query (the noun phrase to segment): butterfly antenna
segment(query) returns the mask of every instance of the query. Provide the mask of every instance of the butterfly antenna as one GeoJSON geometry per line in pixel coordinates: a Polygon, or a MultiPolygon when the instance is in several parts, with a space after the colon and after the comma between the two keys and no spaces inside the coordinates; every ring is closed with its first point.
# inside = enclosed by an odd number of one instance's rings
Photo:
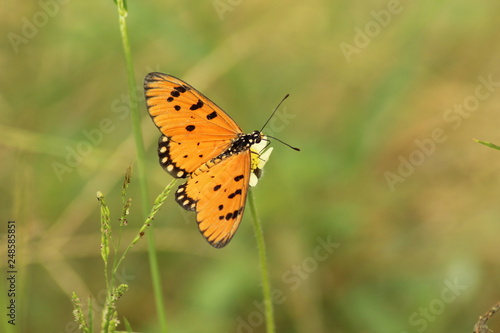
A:
{"type": "MultiPolygon", "coordinates": [[[[265,123],[260,131],[261,133],[263,130],[269,122],[276,112],[280,106],[289,96],[289,94],[286,94],[286,95],[280,102],[274,110],[271,115],[265,123]]],[[[288,144],[277,138],[267,135],[266,136],[275,140],[293,149],[293,150],[300,151],[300,149],[292,146],[288,144]]]]}
{"type": "Polygon", "coordinates": [[[270,120],[274,115],[280,106],[289,96],[289,94],[287,94],[281,101],[274,110],[271,115],[265,123],[260,131],[261,133],[265,127],[269,122],[270,120]]]}
{"type": "Polygon", "coordinates": [[[275,140],[283,144],[296,151],[300,151],[300,149],[292,146],[289,144],[277,138],[267,135],[266,135],[267,137],[275,140]]]}

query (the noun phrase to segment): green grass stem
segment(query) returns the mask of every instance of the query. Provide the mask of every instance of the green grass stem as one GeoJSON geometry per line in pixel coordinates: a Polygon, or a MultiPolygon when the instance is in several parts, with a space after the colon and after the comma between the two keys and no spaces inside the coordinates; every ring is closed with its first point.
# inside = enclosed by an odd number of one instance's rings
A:
{"type": "MultiPolygon", "coordinates": [[[[120,29],[127,71],[130,108],[134,139],[136,144],[137,156],[137,165],[141,196],[143,218],[147,220],[148,212],[147,208],[149,203],[148,196],[148,192],[145,174],[145,151],[140,123],[140,116],[136,91],[134,69],[127,29],[126,17],[128,13],[125,0],[114,0],[117,6],[120,29]]],[[[154,239],[154,233],[152,228],[148,234],[148,251],[150,268],[156,308],[160,332],[164,333],[167,332],[167,328],[165,312],[165,306],[163,300],[163,294],[154,239]]]]}
{"type": "Polygon", "coordinates": [[[261,275],[263,292],[265,313],[266,321],[266,333],[274,333],[275,331],[274,314],[273,305],[271,297],[271,289],[269,279],[269,274],[267,264],[265,244],[264,239],[262,227],[260,220],[257,214],[255,202],[253,193],[251,189],[249,189],[249,206],[252,213],[254,224],[253,222],[257,244],[261,269],[261,275]]]}

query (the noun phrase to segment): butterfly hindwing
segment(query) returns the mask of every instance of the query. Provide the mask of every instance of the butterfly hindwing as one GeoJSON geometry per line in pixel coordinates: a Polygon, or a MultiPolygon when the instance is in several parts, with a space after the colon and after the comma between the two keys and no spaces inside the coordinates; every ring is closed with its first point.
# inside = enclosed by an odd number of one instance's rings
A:
{"type": "Polygon", "coordinates": [[[250,173],[250,151],[248,150],[224,159],[193,173],[186,183],[180,186],[176,193],[176,200],[184,209],[196,211],[199,230],[211,245],[218,248],[226,245],[234,235],[242,219],[248,188],[250,173]]]}

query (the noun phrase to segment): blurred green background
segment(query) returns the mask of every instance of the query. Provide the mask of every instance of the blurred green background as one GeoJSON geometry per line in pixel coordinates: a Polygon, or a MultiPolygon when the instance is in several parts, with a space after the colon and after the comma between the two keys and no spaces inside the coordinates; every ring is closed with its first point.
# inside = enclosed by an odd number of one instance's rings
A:
{"type": "MultiPolygon", "coordinates": [[[[156,143],[160,134],[145,111],[141,81],[150,70],[176,75],[198,88],[228,112],[246,132],[259,129],[286,92],[291,94],[267,131],[302,150],[299,154],[277,142],[260,184],[254,191],[267,245],[272,287],[281,297],[275,307],[277,332],[471,332],[478,317],[499,301],[500,264],[499,259],[500,208],[498,204],[500,152],[473,142],[473,138],[500,143],[500,46],[498,42],[500,2],[496,1],[260,1],[217,0],[213,1],[129,1],[128,21],[147,156],[147,171],[151,201],[172,178],[157,164],[156,143]]],[[[18,277],[17,324],[12,332],[76,332],[70,299],[73,290],[84,299],[91,295],[100,306],[105,286],[99,248],[99,210],[95,195],[99,189],[106,195],[115,223],[119,215],[121,184],[125,170],[136,158],[127,101],[127,80],[115,4],[111,1],[5,1],[1,12],[0,85],[0,167],[2,235],[0,265],[6,271],[6,220],[17,220],[18,277]]],[[[157,216],[155,233],[170,332],[264,332],[261,285],[256,245],[249,209],[235,238],[222,251],[210,247],[199,234],[193,215],[184,211],[169,197],[157,216]]],[[[119,315],[127,318],[136,332],[158,332],[145,241],[141,241],[127,258],[121,277],[131,288],[118,303],[119,315]]],[[[134,178],[128,194],[134,199],[123,243],[128,243],[142,223],[138,183],[134,178]]],[[[490,320],[490,329],[500,330],[500,318],[490,320]]],[[[2,309],[2,331],[11,328],[2,309]]]]}

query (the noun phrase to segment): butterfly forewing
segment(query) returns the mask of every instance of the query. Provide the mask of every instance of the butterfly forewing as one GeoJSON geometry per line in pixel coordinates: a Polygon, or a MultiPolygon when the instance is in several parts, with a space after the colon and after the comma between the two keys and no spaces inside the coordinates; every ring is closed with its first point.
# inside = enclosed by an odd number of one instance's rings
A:
{"type": "Polygon", "coordinates": [[[148,111],[156,125],[164,135],[160,140],[159,156],[161,165],[174,177],[184,177],[192,172],[202,164],[218,156],[228,148],[232,141],[241,131],[238,125],[223,111],[214,103],[190,85],[177,78],[161,73],[151,73],[146,76],[144,84],[146,100],[148,111]]]}

